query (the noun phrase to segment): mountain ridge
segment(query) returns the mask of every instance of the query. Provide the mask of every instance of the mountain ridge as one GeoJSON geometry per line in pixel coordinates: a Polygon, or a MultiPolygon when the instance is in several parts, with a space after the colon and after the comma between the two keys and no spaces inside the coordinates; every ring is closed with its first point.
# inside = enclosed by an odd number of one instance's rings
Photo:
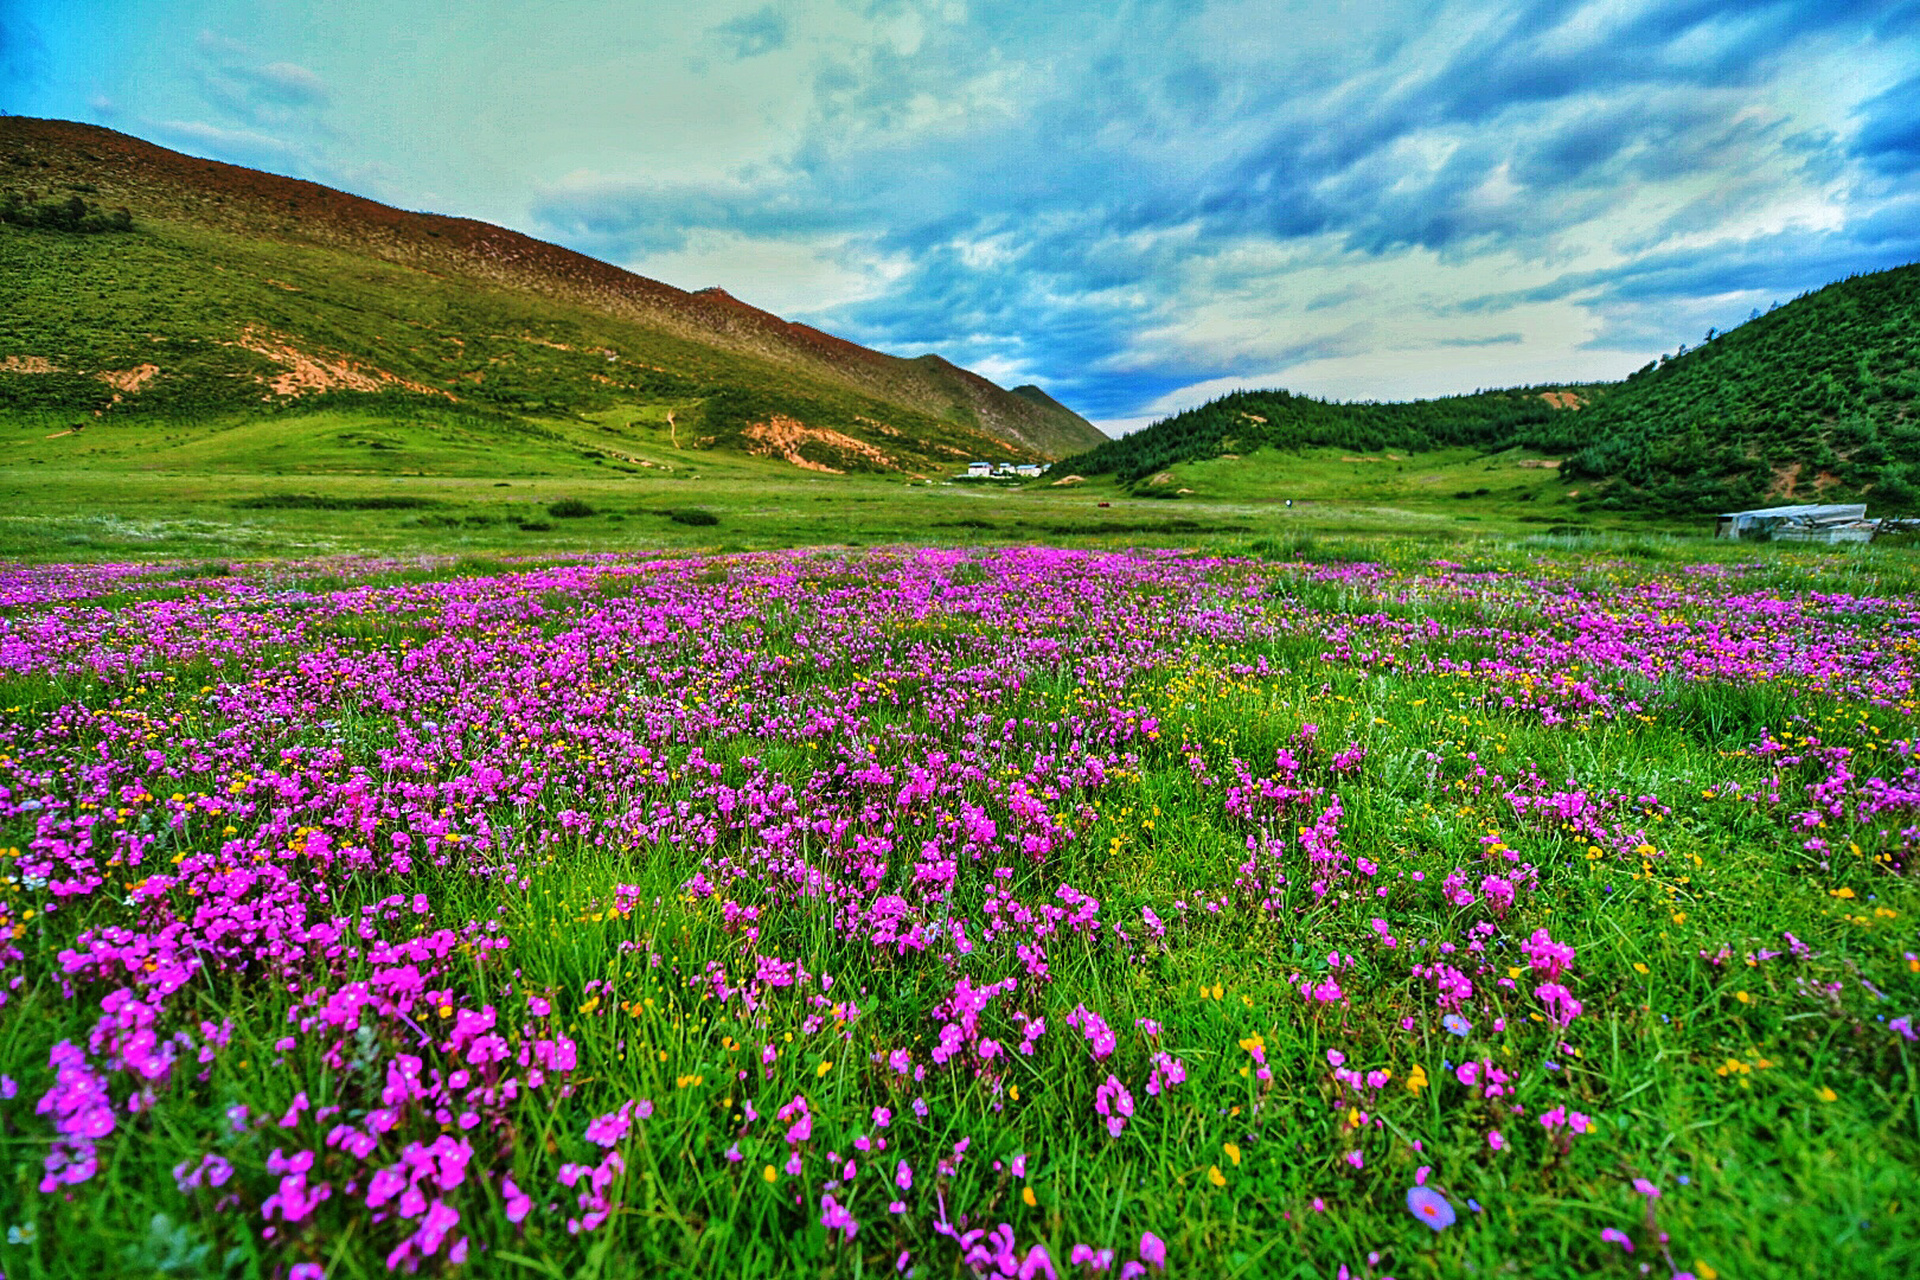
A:
{"type": "MultiPolygon", "coordinates": [[[[930,374],[919,361],[888,355],[753,306],[717,288],[687,291],[509,229],[465,217],[406,211],[313,182],[193,157],[112,130],[71,122],[9,117],[0,120],[0,186],[15,189],[53,183],[105,205],[131,208],[136,228],[190,230],[205,238],[239,237],[255,249],[270,245],[327,249],[376,261],[418,276],[412,283],[468,284],[541,299],[590,314],[562,318],[590,328],[602,321],[644,328],[660,347],[693,345],[757,366],[743,374],[769,401],[755,421],[768,422],[777,414],[825,432],[865,439],[862,422],[902,416],[873,411],[892,407],[931,421],[893,421],[888,458],[928,431],[950,434],[898,468],[911,471],[937,459],[992,449],[997,455],[1052,459],[1105,438],[1088,421],[1057,405],[1040,405],[967,372],[930,374]],[[801,388],[800,403],[772,404],[782,398],[782,370],[801,388]],[[801,412],[807,397],[835,404],[832,411],[801,412]]],[[[431,382],[444,394],[465,398],[484,368],[449,369],[445,378],[423,378],[390,369],[395,381],[431,382]]],[[[708,359],[685,379],[694,386],[727,388],[727,359],[708,359]]],[[[0,359],[52,358],[54,352],[25,349],[17,332],[8,334],[0,359]]],[[[734,422],[735,429],[702,434],[726,447],[747,423],[734,422]]],[[[180,281],[190,272],[176,261],[161,285],[180,281]]],[[[668,376],[687,372],[657,359],[655,372],[668,376]]],[[[326,329],[329,317],[307,315],[309,329],[326,329]]],[[[355,308],[350,291],[336,290],[340,307],[355,308]]],[[[7,228],[5,235],[24,237],[56,234],[7,228]]],[[[316,333],[283,335],[325,346],[316,333]]],[[[382,287],[405,288],[410,282],[388,277],[382,287]]],[[[244,326],[222,340],[244,341],[244,326]]]]}

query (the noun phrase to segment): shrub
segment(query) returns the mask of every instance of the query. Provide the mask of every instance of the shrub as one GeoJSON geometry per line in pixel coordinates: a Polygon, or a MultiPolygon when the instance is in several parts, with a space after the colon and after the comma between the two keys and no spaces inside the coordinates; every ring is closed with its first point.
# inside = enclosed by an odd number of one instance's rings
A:
{"type": "Polygon", "coordinates": [[[8,191],[0,195],[0,222],[19,226],[80,233],[120,232],[133,230],[131,215],[125,208],[103,209],[86,201],[78,194],[61,199],[55,196],[41,201],[34,192],[22,193],[8,191]]]}
{"type": "Polygon", "coordinates": [[[716,526],[719,522],[718,516],[711,512],[700,508],[682,508],[668,511],[668,518],[675,523],[691,526],[716,526]]]}
{"type": "Polygon", "coordinates": [[[595,515],[595,509],[585,502],[575,498],[568,497],[559,500],[549,505],[547,509],[550,515],[556,518],[569,519],[585,518],[595,515]]]}

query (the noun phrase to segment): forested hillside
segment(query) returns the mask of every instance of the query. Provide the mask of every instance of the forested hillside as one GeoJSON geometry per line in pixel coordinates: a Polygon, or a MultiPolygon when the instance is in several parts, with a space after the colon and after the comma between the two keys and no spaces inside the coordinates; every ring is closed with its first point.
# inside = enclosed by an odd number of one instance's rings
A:
{"type": "Polygon", "coordinates": [[[1568,479],[1605,481],[1607,502],[1672,511],[1859,496],[1890,512],[1912,510],[1920,496],[1920,362],[1920,266],[1909,266],[1842,280],[1638,371],[1578,419],[1544,421],[1521,433],[1527,444],[1574,452],[1563,470],[1568,479]]]}
{"type": "Polygon", "coordinates": [[[1622,382],[1510,389],[1402,403],[1333,403],[1278,390],[1234,393],[1055,465],[1055,473],[1112,474],[1131,484],[1169,466],[1269,448],[1329,447],[1364,452],[1472,446],[1492,451],[1517,446],[1568,455],[1561,478],[1582,485],[1582,504],[1679,514],[1766,504],[1866,498],[1877,513],[1900,514],[1920,508],[1920,266],[1908,266],[1842,280],[1648,364],[1622,382]]]}
{"type": "Polygon", "coordinates": [[[1087,475],[1113,474],[1123,483],[1132,483],[1176,464],[1248,452],[1264,447],[1285,450],[1326,447],[1365,452],[1504,445],[1523,432],[1543,432],[1551,418],[1569,416],[1598,392],[1596,386],[1503,389],[1420,401],[1341,403],[1275,390],[1235,392],[1055,465],[1054,472],[1087,475]]]}

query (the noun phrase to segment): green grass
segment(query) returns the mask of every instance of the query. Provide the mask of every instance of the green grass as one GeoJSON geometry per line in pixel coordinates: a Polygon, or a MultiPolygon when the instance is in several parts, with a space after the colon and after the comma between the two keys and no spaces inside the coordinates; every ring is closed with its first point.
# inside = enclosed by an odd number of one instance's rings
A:
{"type": "MultiPolygon", "coordinates": [[[[1344,843],[1387,867],[1388,898],[1192,921],[1138,961],[1077,944],[1054,947],[1047,1043],[1011,1068],[1017,1104],[955,1075],[926,1084],[930,1125],[897,1128],[892,1152],[925,1169],[959,1134],[975,1137],[974,1157],[944,1185],[947,1202],[1056,1247],[1083,1237],[1127,1243],[1145,1226],[1168,1236],[1183,1275],[1332,1277],[1339,1265],[1398,1277],[1635,1275],[1650,1250],[1630,1178],[1654,1180],[1677,1264],[1702,1276],[1763,1277],[1904,1275],[1920,1264],[1920,1059],[1871,1021],[1875,1007],[1909,1012],[1920,987],[1908,963],[1920,891],[1858,855],[1819,865],[1801,855],[1786,812],[1733,801],[1729,785],[1764,793],[1775,767],[1739,750],[1765,729],[1857,744],[1859,773],[1898,770],[1888,739],[1912,733],[1908,716],[1803,690],[1676,683],[1647,690],[1643,715],[1555,728],[1499,707],[1470,679],[1323,663],[1319,628],[1267,642],[1182,641],[1176,657],[1111,695],[1161,718],[1160,738],[1089,801],[1094,811],[1059,864],[1016,872],[1015,891],[1043,899],[1062,878],[1097,892],[1111,921],[1223,892],[1246,835],[1188,763],[1185,743],[1216,772],[1235,756],[1261,770],[1310,721],[1328,746],[1364,742],[1367,768],[1342,787],[1344,843]],[[1385,912],[1404,941],[1457,937],[1470,916],[1436,907],[1396,875],[1445,875],[1494,831],[1523,846],[1543,880],[1499,932],[1509,942],[1543,926],[1576,947],[1584,1019],[1565,1038],[1516,1014],[1500,1032],[1482,1015],[1466,1041],[1396,1021],[1432,998],[1370,944],[1369,916],[1385,912]],[[1083,1000],[1119,1029],[1157,1018],[1193,1077],[1112,1142],[1085,1121],[1099,1077],[1059,1018],[1083,1000]],[[1512,779],[1529,769],[1597,791],[1657,796],[1670,811],[1635,810],[1653,854],[1589,856],[1587,840],[1550,824],[1515,823],[1496,790],[1472,790],[1474,759],[1512,779]],[[1469,1051],[1512,1067],[1533,1101],[1561,1096],[1600,1117],[1600,1130],[1559,1154],[1529,1117],[1503,1125],[1515,1148],[1494,1159],[1482,1134],[1501,1117],[1451,1084],[1443,1064],[1469,1051]],[[1396,1073],[1373,1109],[1385,1128],[1354,1134],[1324,1094],[1325,1054],[1335,1047],[1396,1073]],[[1434,1164],[1454,1201],[1486,1207],[1438,1237],[1412,1221],[1398,1200],[1419,1164],[1434,1164]],[[1350,1015],[1306,1010],[1288,976],[1325,977],[1328,949],[1363,954],[1350,1015]],[[1806,941],[1818,959],[1743,966],[1742,953],[1779,944],[1784,930],[1806,941]],[[1279,1084],[1268,1094],[1240,1075],[1256,1035],[1279,1084]],[[1632,1259],[1597,1239],[1601,1226],[1626,1227],[1643,1246],[1632,1259]],[[1025,1180],[990,1167],[1018,1150],[1035,1154],[1025,1180]],[[1795,980],[1843,986],[1829,1002],[1795,980]],[[1416,1062],[1432,1084],[1403,1087],[1416,1062]]],[[[896,1225],[870,1205],[858,1250],[835,1245],[758,1173],[785,1154],[757,1128],[738,1167],[722,1159],[740,1115],[734,1042],[783,1049],[759,1100],[807,1094],[840,1148],[878,1101],[902,1105],[863,1056],[928,1031],[942,971],[835,942],[823,907],[770,903],[759,949],[827,966],[865,1008],[852,1043],[806,1032],[799,1003],[774,1001],[755,1019],[701,1000],[679,979],[738,948],[712,910],[678,893],[701,852],[669,843],[603,849],[580,840],[529,857],[523,889],[423,867],[403,888],[429,897],[439,920],[502,919],[519,990],[556,992],[584,1062],[581,1097],[561,1114],[543,1099],[514,1110],[523,1186],[582,1154],[576,1120],[634,1096],[660,1107],[630,1148],[624,1211],[599,1238],[574,1239],[552,1221],[521,1238],[488,1197],[466,1198],[467,1229],[491,1244],[474,1275],[866,1275],[909,1246],[928,1275],[965,1274],[920,1215],[896,1225]],[[661,905],[626,917],[600,915],[616,882],[661,905]],[[618,1000],[589,999],[588,982],[614,982],[618,1000]]],[[[316,1104],[350,1100],[352,1084],[311,1045],[276,1054],[287,997],[262,984],[215,978],[192,1000],[204,1017],[235,1016],[242,1036],[195,1089],[170,1095],[137,1149],[123,1143],[80,1203],[32,1192],[40,1138],[17,1110],[7,1135],[0,1225],[27,1227],[39,1244],[0,1250],[8,1275],[266,1275],[273,1255],[235,1217],[197,1210],[173,1189],[170,1167],[205,1150],[232,1099],[275,1113],[304,1089],[316,1104]]],[[[1528,626],[1527,599],[1408,599],[1312,582],[1279,565],[1262,571],[1271,598],[1335,624],[1356,613],[1528,626]]],[[[212,672],[183,669],[151,688],[9,682],[0,699],[38,724],[58,701],[113,707],[203,737],[238,728],[199,712],[192,690],[212,672]]],[[[1746,546],[1747,588],[1913,592],[1920,565],[1909,553],[1766,556],[1746,546]]],[[[46,1041],[85,1037],[97,1011],[44,980],[16,995],[0,1022],[0,1059],[33,1087],[46,1041]]],[[[1606,555],[1483,538],[1467,544],[1488,571],[1543,572],[1617,589],[1659,573],[1620,538],[1606,555]]],[[[394,743],[392,717],[350,701],[269,732],[269,748],[308,747],[367,762],[394,743]]],[[[419,623],[360,614],[327,623],[306,642],[394,656],[435,637],[419,623]]],[[[834,743],[738,737],[702,746],[736,780],[746,754],[784,775],[804,775],[834,743]]],[[[1089,689],[1058,671],[989,706],[993,718],[1040,725],[1088,702],[1089,689]]],[[[334,1280],[384,1274],[367,1223],[311,1240],[334,1280]]],[[[886,663],[846,653],[790,688],[794,698],[835,697],[886,663]]],[[[911,697],[873,702],[866,731],[876,743],[933,725],[911,697]]],[[[1418,569],[1430,548],[1346,530],[1331,545],[1418,569]]],[[[861,582],[859,561],[824,552],[809,563],[814,598],[861,582]]],[[[746,620],[775,652],[809,618],[773,610],[746,620]]],[[[898,643],[966,643],[972,623],[951,615],[898,643]]],[[[252,1176],[276,1134],[220,1141],[252,1176]]],[[[503,975],[476,960],[453,966],[450,984],[489,990],[503,975]]],[[[603,602],[584,589],[548,598],[562,625],[603,602]]],[[[1872,830],[1848,823],[1826,833],[1834,845],[1888,848],[1872,830]]],[[[649,800],[670,806],[692,794],[680,775],[650,785],[649,800]]],[[[345,910],[402,890],[374,881],[346,888],[345,910]]],[[[745,582],[752,569],[716,562],[706,586],[745,582]]],[[[321,591],[339,583],[295,568],[285,585],[321,591]]],[[[382,570],[376,582],[431,578],[451,568],[382,570]]],[[[1046,740],[1036,726],[1005,748],[1014,761],[1046,740]]],[[[37,945],[48,953],[92,918],[82,915],[37,945]]],[[[219,794],[211,771],[167,784],[219,794]]],[[[584,803],[614,798],[583,777],[584,803]]]]}
{"type": "Polygon", "coordinates": [[[1337,557],[1344,539],[1409,541],[1444,547],[1502,537],[1635,548],[1644,556],[1673,545],[1700,553],[1707,521],[1650,521],[1623,514],[1587,516],[1573,507],[1579,490],[1519,451],[1487,456],[1465,449],[1360,459],[1340,451],[1259,452],[1239,462],[1218,460],[1174,466],[1167,483],[1141,492],[1192,490],[1174,500],[1146,497],[1102,477],[1068,487],[1042,481],[1017,487],[915,482],[896,476],[826,476],[732,450],[687,448],[659,407],[621,403],[575,417],[524,418],[451,406],[364,405],[100,422],[73,434],[35,414],[0,414],[0,556],[29,559],[423,551],[468,553],[901,542],[1222,545],[1287,555],[1301,545],[1337,557]],[[570,498],[596,513],[530,532],[553,503],[570,498]],[[693,508],[715,516],[712,526],[675,524],[670,513],[693,508]]]}

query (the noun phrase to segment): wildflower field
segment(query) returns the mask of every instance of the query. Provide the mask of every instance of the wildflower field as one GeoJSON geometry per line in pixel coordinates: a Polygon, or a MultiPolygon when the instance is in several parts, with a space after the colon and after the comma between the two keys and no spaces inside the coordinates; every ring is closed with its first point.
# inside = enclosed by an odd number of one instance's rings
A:
{"type": "Polygon", "coordinates": [[[1920,836],[1920,582],[1833,556],[1688,565],[1514,551],[1467,565],[1402,554],[1387,563],[1034,549],[793,552],[466,566],[428,561],[14,567],[0,571],[0,1264],[5,1276],[993,1276],[1902,1276],[1920,1271],[1920,900],[1912,871],[1920,836]]]}

